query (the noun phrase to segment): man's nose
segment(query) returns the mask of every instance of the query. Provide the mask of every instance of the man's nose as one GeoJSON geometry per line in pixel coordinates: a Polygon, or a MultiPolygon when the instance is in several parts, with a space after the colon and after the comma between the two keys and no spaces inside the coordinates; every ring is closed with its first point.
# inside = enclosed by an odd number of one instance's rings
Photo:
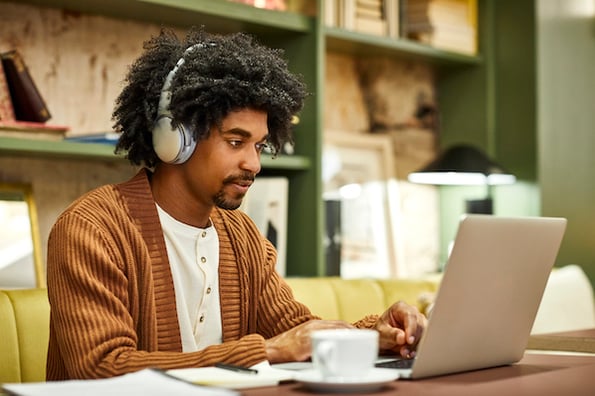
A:
{"type": "Polygon", "coordinates": [[[254,175],[258,174],[261,170],[261,156],[260,151],[256,148],[252,148],[246,151],[248,151],[241,165],[242,169],[250,172],[254,174],[254,175]]]}

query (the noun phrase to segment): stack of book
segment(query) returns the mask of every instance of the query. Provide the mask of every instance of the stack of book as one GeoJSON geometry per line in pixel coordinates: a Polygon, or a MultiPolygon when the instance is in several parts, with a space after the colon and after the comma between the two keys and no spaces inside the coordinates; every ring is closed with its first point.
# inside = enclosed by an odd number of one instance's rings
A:
{"type": "Polygon", "coordinates": [[[477,53],[477,0],[407,0],[404,5],[405,23],[405,33],[408,38],[445,50],[473,55],[477,53]]]}
{"type": "Polygon", "coordinates": [[[61,140],[69,128],[64,126],[49,125],[45,122],[52,118],[45,102],[31,76],[21,54],[16,50],[0,53],[0,135],[4,136],[61,140]]]}
{"type": "Polygon", "coordinates": [[[375,35],[382,36],[386,35],[386,31],[387,27],[383,4],[383,0],[355,0],[355,9],[352,15],[354,15],[354,30],[358,32],[375,35]]]}
{"type": "Polygon", "coordinates": [[[337,26],[344,29],[372,35],[398,37],[399,29],[399,0],[330,0],[325,2],[325,24],[328,26],[337,26]]]}

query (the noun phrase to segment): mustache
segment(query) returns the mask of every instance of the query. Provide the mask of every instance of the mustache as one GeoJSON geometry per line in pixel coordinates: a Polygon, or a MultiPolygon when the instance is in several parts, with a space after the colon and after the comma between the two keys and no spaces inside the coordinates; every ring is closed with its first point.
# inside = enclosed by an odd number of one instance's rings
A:
{"type": "Polygon", "coordinates": [[[227,177],[223,180],[223,184],[236,184],[239,182],[253,182],[255,178],[255,174],[254,174],[250,172],[242,172],[241,174],[237,175],[232,175],[227,177]]]}

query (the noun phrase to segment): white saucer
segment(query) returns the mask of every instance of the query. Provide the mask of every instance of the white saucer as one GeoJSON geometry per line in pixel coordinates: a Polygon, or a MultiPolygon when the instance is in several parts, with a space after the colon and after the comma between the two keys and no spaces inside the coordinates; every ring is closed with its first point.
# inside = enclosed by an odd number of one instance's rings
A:
{"type": "Polygon", "coordinates": [[[354,379],[349,378],[341,379],[325,380],[318,371],[312,370],[305,370],[296,372],[295,376],[295,380],[303,384],[310,389],[319,392],[339,392],[343,393],[368,392],[376,390],[389,383],[398,379],[399,375],[396,370],[387,368],[373,368],[365,377],[354,379]]]}

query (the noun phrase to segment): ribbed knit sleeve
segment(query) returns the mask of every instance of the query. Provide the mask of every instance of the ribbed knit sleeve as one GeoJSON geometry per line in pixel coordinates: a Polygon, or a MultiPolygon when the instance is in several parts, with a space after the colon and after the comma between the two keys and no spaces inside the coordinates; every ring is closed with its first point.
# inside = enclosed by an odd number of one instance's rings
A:
{"type": "Polygon", "coordinates": [[[379,315],[373,314],[369,315],[368,315],[361,319],[353,323],[354,326],[358,328],[367,329],[373,329],[378,321],[379,319],[379,315]]]}

